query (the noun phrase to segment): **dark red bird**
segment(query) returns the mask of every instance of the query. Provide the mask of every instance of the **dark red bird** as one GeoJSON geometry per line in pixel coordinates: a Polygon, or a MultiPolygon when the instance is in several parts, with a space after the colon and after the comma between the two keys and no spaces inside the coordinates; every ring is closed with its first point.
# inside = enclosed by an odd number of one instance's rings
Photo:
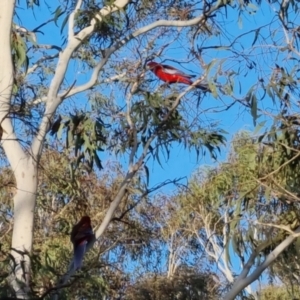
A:
{"type": "Polygon", "coordinates": [[[74,247],[74,258],[73,258],[75,270],[81,267],[84,255],[85,254],[87,245],[95,239],[91,224],[91,220],[89,216],[83,216],[79,222],[73,227],[71,234],[71,242],[73,243],[74,247]]]}
{"type": "MultiPolygon", "coordinates": [[[[179,70],[171,66],[154,62],[149,62],[147,65],[152,72],[160,79],[165,82],[169,84],[176,83],[182,83],[188,85],[192,85],[193,83],[194,82],[190,79],[196,76],[194,75],[190,75],[186,74],[179,70]]],[[[209,91],[209,88],[207,84],[200,84],[196,85],[196,87],[201,89],[204,91],[209,91]]]]}

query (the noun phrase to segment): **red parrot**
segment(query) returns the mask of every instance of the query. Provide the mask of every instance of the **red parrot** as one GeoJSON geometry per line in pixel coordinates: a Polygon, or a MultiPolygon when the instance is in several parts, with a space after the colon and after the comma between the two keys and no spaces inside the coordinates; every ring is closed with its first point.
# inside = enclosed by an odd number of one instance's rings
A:
{"type": "Polygon", "coordinates": [[[84,255],[86,251],[86,246],[95,239],[95,238],[91,225],[91,220],[89,216],[83,216],[79,222],[73,227],[71,234],[71,242],[73,243],[74,247],[74,255],[73,259],[74,265],[75,270],[81,267],[84,255]]]}
{"type": "MultiPolygon", "coordinates": [[[[179,70],[171,66],[163,64],[160,64],[152,61],[152,62],[147,63],[147,65],[152,72],[160,79],[165,82],[169,84],[176,83],[182,83],[188,85],[192,85],[193,83],[194,82],[190,79],[196,76],[194,75],[190,75],[186,74],[179,70]]],[[[209,88],[207,84],[200,84],[196,85],[196,87],[201,89],[204,91],[209,91],[209,88]]]]}

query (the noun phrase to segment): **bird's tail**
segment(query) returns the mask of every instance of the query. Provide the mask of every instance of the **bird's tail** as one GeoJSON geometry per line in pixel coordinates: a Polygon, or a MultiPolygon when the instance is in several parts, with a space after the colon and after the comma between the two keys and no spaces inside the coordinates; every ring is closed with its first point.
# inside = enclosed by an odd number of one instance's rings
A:
{"type": "Polygon", "coordinates": [[[79,269],[81,267],[83,259],[86,249],[86,241],[83,242],[75,247],[74,250],[74,258],[73,256],[74,266],[75,270],[79,269]]]}

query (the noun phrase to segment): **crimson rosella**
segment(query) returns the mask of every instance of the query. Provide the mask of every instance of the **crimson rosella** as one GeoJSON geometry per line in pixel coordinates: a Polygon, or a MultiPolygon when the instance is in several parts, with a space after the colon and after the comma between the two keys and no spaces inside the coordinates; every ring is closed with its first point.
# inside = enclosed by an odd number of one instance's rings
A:
{"type": "Polygon", "coordinates": [[[73,243],[74,247],[74,259],[73,257],[74,266],[75,270],[81,267],[84,255],[86,251],[86,248],[89,243],[93,242],[95,238],[91,225],[91,220],[89,216],[83,216],[79,222],[73,227],[71,234],[71,242],[73,243]]]}
{"type": "MultiPolygon", "coordinates": [[[[147,63],[147,65],[152,72],[160,79],[165,82],[169,84],[176,83],[182,83],[188,85],[192,85],[193,83],[194,82],[190,79],[196,76],[194,75],[190,75],[186,74],[179,70],[171,66],[163,64],[160,64],[152,61],[152,62],[147,63]]],[[[200,84],[196,85],[196,87],[201,89],[204,91],[209,91],[209,88],[207,84],[200,84]]]]}

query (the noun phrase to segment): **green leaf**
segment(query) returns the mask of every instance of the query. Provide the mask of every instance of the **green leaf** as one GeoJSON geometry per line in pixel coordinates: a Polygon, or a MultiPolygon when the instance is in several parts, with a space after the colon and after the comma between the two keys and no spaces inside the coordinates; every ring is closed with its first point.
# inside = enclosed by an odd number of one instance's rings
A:
{"type": "Polygon", "coordinates": [[[259,27],[256,31],[255,29],[255,35],[254,39],[252,43],[252,47],[256,42],[259,35],[260,29],[259,27]]]}
{"type": "Polygon", "coordinates": [[[216,85],[214,83],[210,82],[208,82],[209,87],[211,92],[215,99],[216,98],[218,97],[217,88],[216,90],[216,85]]]}
{"type": "Polygon", "coordinates": [[[231,240],[232,250],[233,248],[234,253],[235,253],[240,256],[239,244],[238,240],[239,238],[238,234],[233,234],[231,240]]]}
{"type": "Polygon", "coordinates": [[[243,27],[242,19],[240,15],[238,18],[238,25],[239,29],[242,29],[243,27]]]}
{"type": "Polygon", "coordinates": [[[64,29],[64,28],[66,25],[69,19],[70,14],[67,14],[62,23],[60,32],[62,33],[64,29]]]}
{"type": "Polygon", "coordinates": [[[219,61],[217,59],[213,59],[206,67],[206,72],[208,75],[211,69],[212,69],[214,65],[217,65],[215,64],[219,61]]]}
{"type": "Polygon", "coordinates": [[[68,129],[67,131],[66,142],[66,148],[69,148],[72,144],[73,146],[73,140],[74,142],[72,131],[68,129]]]}
{"type": "Polygon", "coordinates": [[[20,67],[25,63],[26,59],[26,54],[27,48],[25,43],[22,37],[18,34],[16,34],[15,37],[16,39],[14,43],[13,44],[13,49],[15,50],[16,56],[16,63],[18,67],[20,67]]]}
{"type": "Polygon", "coordinates": [[[73,182],[74,179],[74,171],[72,163],[69,164],[70,177],[73,182]]]}
{"type": "Polygon", "coordinates": [[[258,116],[257,115],[257,99],[255,94],[252,94],[251,101],[251,114],[253,119],[253,123],[255,127],[256,125],[256,121],[258,116]]]}
{"type": "Polygon", "coordinates": [[[93,152],[93,157],[97,167],[98,167],[99,170],[102,170],[103,168],[102,163],[101,165],[101,160],[100,160],[96,151],[93,152]]]}
{"type": "Polygon", "coordinates": [[[259,131],[263,128],[264,128],[264,127],[266,123],[266,121],[262,121],[264,122],[260,122],[255,128],[253,133],[254,135],[258,134],[259,131]]]}
{"type": "Polygon", "coordinates": [[[274,105],[275,103],[275,99],[273,91],[271,90],[271,86],[268,85],[266,88],[266,91],[269,97],[272,99],[273,103],[274,105]]]}
{"type": "Polygon", "coordinates": [[[60,139],[62,138],[63,128],[64,130],[65,124],[63,123],[61,123],[57,132],[57,138],[60,139]]]}
{"type": "Polygon", "coordinates": [[[55,10],[53,13],[54,15],[54,22],[56,26],[58,26],[57,22],[59,18],[64,12],[61,7],[60,4],[55,10]]]}
{"type": "Polygon", "coordinates": [[[149,183],[149,170],[147,166],[145,164],[144,166],[146,175],[147,185],[148,187],[149,183]]]}
{"type": "Polygon", "coordinates": [[[227,244],[225,246],[225,256],[224,258],[226,263],[232,265],[230,257],[230,244],[228,241],[227,244]]]}

